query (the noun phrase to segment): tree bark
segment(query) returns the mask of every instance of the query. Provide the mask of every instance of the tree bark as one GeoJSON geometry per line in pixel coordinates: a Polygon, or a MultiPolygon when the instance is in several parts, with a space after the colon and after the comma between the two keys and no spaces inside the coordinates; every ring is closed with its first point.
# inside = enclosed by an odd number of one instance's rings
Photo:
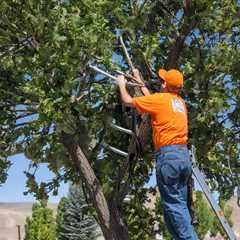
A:
{"type": "Polygon", "coordinates": [[[87,187],[89,193],[90,199],[97,213],[98,217],[99,224],[102,230],[104,236],[106,240],[127,240],[129,239],[128,235],[128,231],[126,226],[123,221],[120,213],[117,207],[113,205],[109,207],[109,206],[102,190],[100,183],[86,157],[72,135],[62,132],[61,136],[62,142],[69,153],[72,160],[81,173],[83,177],[87,187]]]}

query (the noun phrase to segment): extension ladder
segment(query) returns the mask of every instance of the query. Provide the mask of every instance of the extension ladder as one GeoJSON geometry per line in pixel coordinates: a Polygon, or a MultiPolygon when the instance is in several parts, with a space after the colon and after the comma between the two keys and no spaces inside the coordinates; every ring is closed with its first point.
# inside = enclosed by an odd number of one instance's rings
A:
{"type": "Polygon", "coordinates": [[[208,186],[206,183],[205,177],[204,176],[201,172],[197,165],[196,158],[196,150],[194,146],[192,146],[192,148],[190,152],[191,153],[192,167],[193,174],[195,177],[207,199],[212,208],[222,227],[227,236],[228,236],[229,240],[236,240],[236,237],[234,233],[229,224],[224,216],[224,214],[216,200],[214,199],[208,186]]]}

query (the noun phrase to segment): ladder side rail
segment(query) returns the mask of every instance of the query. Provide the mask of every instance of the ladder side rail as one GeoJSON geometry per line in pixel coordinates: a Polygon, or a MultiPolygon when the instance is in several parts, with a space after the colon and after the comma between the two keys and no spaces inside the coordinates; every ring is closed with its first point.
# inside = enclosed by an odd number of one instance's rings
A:
{"type": "Polygon", "coordinates": [[[200,171],[198,167],[194,164],[193,167],[193,173],[195,177],[203,191],[208,201],[216,215],[222,226],[225,232],[230,240],[236,240],[236,237],[226,219],[224,216],[223,212],[220,207],[216,201],[212,196],[211,192],[208,186],[204,180],[204,176],[203,175],[200,171]]]}

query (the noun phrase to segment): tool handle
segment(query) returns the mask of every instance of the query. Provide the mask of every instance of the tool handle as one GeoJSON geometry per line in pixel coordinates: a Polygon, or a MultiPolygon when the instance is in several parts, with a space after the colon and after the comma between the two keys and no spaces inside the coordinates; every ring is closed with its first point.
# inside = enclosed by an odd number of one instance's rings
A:
{"type": "Polygon", "coordinates": [[[118,80],[117,79],[116,77],[112,75],[97,67],[92,65],[89,65],[89,67],[97,72],[98,72],[114,80],[118,80]]]}
{"type": "Polygon", "coordinates": [[[128,52],[126,47],[122,38],[122,36],[120,36],[120,42],[122,46],[126,57],[129,65],[130,66],[132,71],[134,70],[134,67],[128,52]]]}
{"type": "MultiPolygon", "coordinates": [[[[116,77],[112,75],[97,67],[92,65],[89,65],[89,67],[97,72],[98,72],[116,81],[117,79],[116,77]]],[[[135,83],[127,82],[126,81],[126,85],[131,86],[141,86],[139,87],[143,86],[143,85],[135,83]]]]}
{"type": "Polygon", "coordinates": [[[120,74],[125,76],[126,77],[135,81],[137,81],[137,79],[133,76],[131,75],[118,70],[115,71],[120,74]]]}

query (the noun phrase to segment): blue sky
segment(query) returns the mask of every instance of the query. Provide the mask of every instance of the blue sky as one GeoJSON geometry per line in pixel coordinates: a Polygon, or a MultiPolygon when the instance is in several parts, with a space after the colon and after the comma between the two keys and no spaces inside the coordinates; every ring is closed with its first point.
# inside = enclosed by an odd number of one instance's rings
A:
{"type": "MultiPolygon", "coordinates": [[[[23,192],[27,190],[25,187],[26,180],[26,176],[23,172],[28,169],[29,160],[25,158],[24,154],[19,154],[9,158],[11,160],[12,164],[12,165],[9,170],[9,174],[8,178],[6,182],[3,186],[0,187],[0,202],[31,202],[35,201],[35,198],[31,195],[23,196],[23,192]]],[[[38,181],[46,181],[51,179],[53,175],[43,163],[39,169],[37,174],[36,177],[38,181]]],[[[66,196],[68,192],[68,184],[61,184],[58,196],[50,196],[49,201],[50,202],[58,202],[62,196],[66,196]]]]}
{"type": "MultiPolygon", "coordinates": [[[[10,167],[9,172],[8,178],[5,184],[0,187],[0,202],[32,202],[36,199],[31,195],[29,194],[26,196],[22,193],[27,190],[25,186],[26,181],[26,177],[23,172],[28,169],[29,160],[23,154],[19,154],[9,158],[12,162],[12,166],[10,167]]],[[[53,175],[48,169],[46,165],[42,164],[37,173],[36,177],[38,181],[46,181],[51,179],[53,175]]],[[[57,203],[60,200],[62,196],[66,196],[68,192],[68,184],[61,184],[59,191],[58,196],[49,196],[49,202],[57,203]]],[[[155,172],[154,172],[147,186],[156,186],[155,172]]]]}
{"type": "MultiPolygon", "coordinates": [[[[29,194],[26,196],[22,193],[27,190],[25,186],[26,181],[26,177],[23,172],[28,169],[29,160],[23,154],[19,154],[9,158],[12,162],[12,166],[10,167],[9,172],[8,178],[5,184],[0,187],[0,202],[34,202],[35,198],[29,194]]],[[[38,181],[46,181],[52,179],[53,175],[47,168],[46,164],[43,164],[39,169],[36,177],[38,181]]],[[[49,202],[56,203],[64,196],[67,196],[68,192],[68,184],[61,184],[59,191],[58,196],[54,196],[50,195],[49,202]]],[[[150,180],[146,185],[147,187],[156,185],[155,171],[153,171],[150,180]]],[[[196,181],[195,182],[196,186],[195,187],[199,190],[200,188],[196,181]]]]}
{"type": "MultiPolygon", "coordinates": [[[[26,177],[24,171],[28,169],[29,160],[23,154],[19,154],[9,158],[10,161],[11,159],[12,165],[9,170],[8,174],[8,178],[5,184],[0,187],[0,202],[34,202],[35,198],[29,194],[25,196],[23,192],[27,190],[25,186],[26,182],[26,177]]],[[[53,175],[47,168],[46,164],[42,164],[37,173],[36,177],[37,181],[47,181],[51,179],[53,175]]],[[[54,196],[50,195],[49,202],[56,203],[64,196],[67,196],[68,192],[68,184],[61,184],[59,191],[58,196],[54,196]]],[[[145,187],[156,186],[155,169],[151,176],[150,180],[145,187]]],[[[195,186],[198,191],[200,187],[195,180],[195,186]]],[[[214,194],[215,199],[218,197],[214,194]]]]}

